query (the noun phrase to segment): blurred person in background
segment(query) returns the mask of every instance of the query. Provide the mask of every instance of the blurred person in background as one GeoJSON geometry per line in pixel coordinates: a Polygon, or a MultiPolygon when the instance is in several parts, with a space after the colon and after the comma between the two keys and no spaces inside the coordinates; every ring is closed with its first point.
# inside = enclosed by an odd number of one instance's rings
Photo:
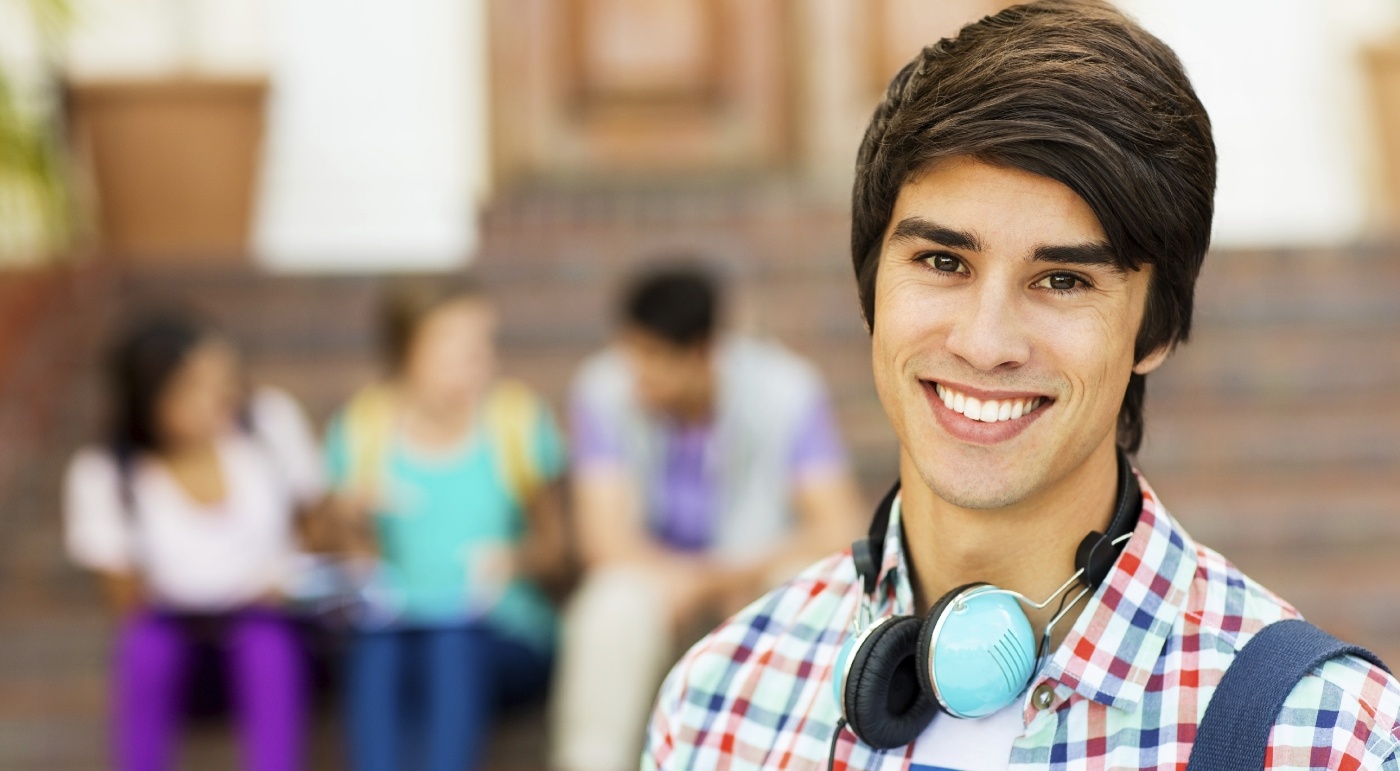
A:
{"type": "Polygon", "coordinates": [[[226,338],[191,318],[173,315],[134,325],[115,345],[111,363],[112,422],[106,445],[81,449],[67,471],[64,506],[66,545],[75,562],[98,573],[121,619],[116,645],[112,709],[116,765],[123,771],[157,771],[171,767],[196,646],[214,644],[222,653],[239,729],[245,769],[286,771],[302,767],[306,688],[305,655],[291,619],[279,610],[279,598],[295,562],[297,514],[317,504],[324,489],[315,437],[297,404],[284,392],[266,388],[245,391],[237,353],[226,338]]]}
{"type": "Polygon", "coordinates": [[[350,766],[361,771],[462,771],[478,763],[493,718],[500,708],[541,699],[548,685],[554,647],[555,614],[543,588],[558,579],[566,564],[558,486],[565,464],[563,442],[547,405],[523,384],[497,377],[495,308],[472,282],[464,278],[402,283],[390,290],[383,318],[385,342],[392,367],[391,377],[358,393],[331,425],[327,444],[336,518],[344,524],[345,546],[373,568],[364,584],[366,603],[350,645],[346,685],[350,766]]]}
{"type": "Polygon", "coordinates": [[[775,343],[718,333],[719,286],[705,270],[676,266],[637,277],[622,303],[622,326],[615,345],[586,361],[573,384],[570,403],[574,462],[573,501],[585,577],[566,615],[554,711],[554,766],[565,771],[615,771],[635,766],[649,709],[662,674],[698,630],[734,612],[824,552],[849,541],[863,507],[821,378],[811,365],[775,343]]]}

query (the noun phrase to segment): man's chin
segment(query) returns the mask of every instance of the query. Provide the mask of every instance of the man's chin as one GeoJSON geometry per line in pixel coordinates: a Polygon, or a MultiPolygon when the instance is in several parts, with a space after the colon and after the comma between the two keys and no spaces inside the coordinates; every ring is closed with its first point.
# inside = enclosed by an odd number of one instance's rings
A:
{"type": "Polygon", "coordinates": [[[969,459],[948,463],[930,457],[922,461],[916,460],[916,467],[923,482],[935,496],[948,503],[966,509],[984,510],[1004,508],[1024,500],[1032,493],[1035,483],[1029,470],[1034,467],[1028,462],[1003,462],[994,458],[984,458],[980,461],[969,459]]]}
{"type": "Polygon", "coordinates": [[[934,479],[932,483],[925,480],[935,495],[945,502],[963,509],[976,510],[993,510],[1009,507],[1025,499],[1025,491],[1008,483],[976,485],[945,485],[934,479]]]}

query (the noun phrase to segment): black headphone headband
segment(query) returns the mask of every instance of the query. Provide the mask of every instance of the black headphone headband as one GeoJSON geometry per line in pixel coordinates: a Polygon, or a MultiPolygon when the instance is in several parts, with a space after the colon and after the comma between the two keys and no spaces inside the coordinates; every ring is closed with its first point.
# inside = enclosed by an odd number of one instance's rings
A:
{"type": "MultiPolygon", "coordinates": [[[[1089,532],[1076,550],[1075,567],[1084,571],[1084,583],[1094,589],[1108,576],[1119,550],[1112,542],[1131,532],[1136,526],[1141,513],[1142,503],[1141,489],[1126,453],[1120,447],[1117,451],[1118,477],[1115,508],[1106,533],[1089,532]]],[[[878,505],[866,538],[856,541],[852,547],[854,565],[862,578],[865,594],[873,594],[876,588],[892,506],[900,490],[900,484],[897,480],[878,505]]]]}
{"type": "Polygon", "coordinates": [[[1083,582],[1087,587],[1096,588],[1107,578],[1118,555],[1122,550],[1122,545],[1115,545],[1114,541],[1129,534],[1136,528],[1142,509],[1142,498],[1141,489],[1126,453],[1119,447],[1117,453],[1117,468],[1118,472],[1117,495],[1113,514],[1105,534],[1090,532],[1081,542],[1076,552],[1075,567],[1084,571],[1083,582]]]}

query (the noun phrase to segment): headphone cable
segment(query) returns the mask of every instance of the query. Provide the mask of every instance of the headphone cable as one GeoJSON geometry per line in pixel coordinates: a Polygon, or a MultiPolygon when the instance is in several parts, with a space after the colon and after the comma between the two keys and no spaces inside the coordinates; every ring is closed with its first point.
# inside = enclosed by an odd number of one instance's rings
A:
{"type": "MultiPolygon", "coordinates": [[[[1044,658],[1049,652],[1049,629],[1042,635],[1037,647],[1037,663],[1042,662],[1044,658]]],[[[1064,611],[1064,607],[1069,598],[1067,593],[1062,596],[1059,604],[1054,615],[1057,617],[1064,611]]]]}
{"type": "Polygon", "coordinates": [[[830,748],[827,770],[834,771],[834,763],[840,734],[847,724],[845,718],[841,716],[837,722],[832,737],[830,748]]]}

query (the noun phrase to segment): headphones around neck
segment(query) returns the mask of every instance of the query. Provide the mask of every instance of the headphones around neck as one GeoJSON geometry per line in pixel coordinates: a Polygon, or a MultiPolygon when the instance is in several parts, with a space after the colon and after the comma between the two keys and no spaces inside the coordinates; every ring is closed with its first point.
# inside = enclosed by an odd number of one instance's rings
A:
{"type": "Polygon", "coordinates": [[[1013,703],[1034,677],[1052,627],[1065,613],[1104,581],[1140,517],[1142,492],[1125,453],[1118,451],[1117,504],[1106,533],[1090,532],[1079,544],[1075,557],[1076,573],[1043,603],[982,582],[957,587],[935,602],[926,616],[888,616],[870,624],[870,600],[876,591],[886,532],[899,489],[898,482],[880,503],[867,537],[853,544],[853,560],[864,585],[858,632],[847,639],[837,656],[833,686],[843,720],[863,743],[885,750],[914,742],[940,710],[958,718],[977,718],[992,714],[1013,703]],[[1046,629],[1039,646],[1021,603],[1042,609],[1077,582],[1085,587],[1070,601],[1064,601],[1046,629]]]}

